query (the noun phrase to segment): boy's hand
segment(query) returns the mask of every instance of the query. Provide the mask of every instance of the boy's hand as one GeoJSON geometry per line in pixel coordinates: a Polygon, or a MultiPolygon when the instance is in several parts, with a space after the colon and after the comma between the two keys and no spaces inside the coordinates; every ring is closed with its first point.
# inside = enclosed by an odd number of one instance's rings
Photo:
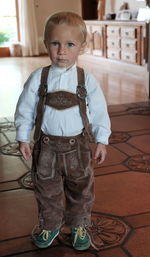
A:
{"type": "Polygon", "coordinates": [[[25,160],[29,160],[30,159],[32,154],[30,146],[30,144],[25,142],[19,142],[19,150],[23,156],[25,160]]]}
{"type": "Polygon", "coordinates": [[[94,157],[94,161],[95,159],[98,164],[102,164],[104,161],[106,157],[107,151],[106,150],[106,146],[104,144],[98,143],[97,142],[97,146],[95,150],[94,157]]]}

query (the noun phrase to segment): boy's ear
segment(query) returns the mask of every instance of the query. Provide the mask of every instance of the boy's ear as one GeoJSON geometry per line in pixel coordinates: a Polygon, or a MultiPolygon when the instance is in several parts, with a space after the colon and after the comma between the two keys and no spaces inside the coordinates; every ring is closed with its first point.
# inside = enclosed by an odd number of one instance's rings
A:
{"type": "Polygon", "coordinates": [[[82,55],[83,54],[85,49],[87,45],[87,42],[84,42],[81,47],[80,51],[80,55],[82,55]]]}

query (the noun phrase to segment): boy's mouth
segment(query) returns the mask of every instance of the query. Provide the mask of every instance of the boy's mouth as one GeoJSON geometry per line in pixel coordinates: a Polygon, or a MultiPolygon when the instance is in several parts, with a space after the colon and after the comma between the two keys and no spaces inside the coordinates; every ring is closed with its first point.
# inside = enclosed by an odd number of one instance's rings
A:
{"type": "Polygon", "coordinates": [[[59,58],[57,58],[58,63],[59,62],[66,63],[67,61],[67,59],[59,58]]]}

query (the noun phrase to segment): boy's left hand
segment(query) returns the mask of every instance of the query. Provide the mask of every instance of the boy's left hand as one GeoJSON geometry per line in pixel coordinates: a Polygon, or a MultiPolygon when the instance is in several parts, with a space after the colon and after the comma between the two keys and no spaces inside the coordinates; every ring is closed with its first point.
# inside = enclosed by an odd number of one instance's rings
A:
{"type": "Polygon", "coordinates": [[[97,144],[94,155],[94,160],[96,160],[97,164],[102,164],[103,163],[105,159],[107,154],[106,147],[105,145],[101,143],[97,143],[97,144]]]}

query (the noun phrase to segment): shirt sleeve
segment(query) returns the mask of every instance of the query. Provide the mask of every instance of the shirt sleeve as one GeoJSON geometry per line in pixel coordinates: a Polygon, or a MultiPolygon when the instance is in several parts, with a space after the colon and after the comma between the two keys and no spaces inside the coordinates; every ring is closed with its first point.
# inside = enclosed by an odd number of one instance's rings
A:
{"type": "Polygon", "coordinates": [[[92,126],[92,130],[93,134],[95,137],[96,142],[99,142],[107,145],[109,141],[109,137],[111,133],[110,124],[110,119],[108,113],[106,101],[102,90],[98,82],[95,78],[91,73],[86,73],[85,78],[86,78],[87,96],[87,105],[89,120],[92,126]]]}
{"type": "Polygon", "coordinates": [[[30,142],[31,132],[34,126],[36,114],[36,109],[39,97],[38,96],[38,91],[40,80],[41,70],[36,70],[38,71],[33,72],[25,83],[24,88],[20,96],[16,107],[15,116],[16,137],[17,142],[18,141],[25,142],[30,142]]]}

